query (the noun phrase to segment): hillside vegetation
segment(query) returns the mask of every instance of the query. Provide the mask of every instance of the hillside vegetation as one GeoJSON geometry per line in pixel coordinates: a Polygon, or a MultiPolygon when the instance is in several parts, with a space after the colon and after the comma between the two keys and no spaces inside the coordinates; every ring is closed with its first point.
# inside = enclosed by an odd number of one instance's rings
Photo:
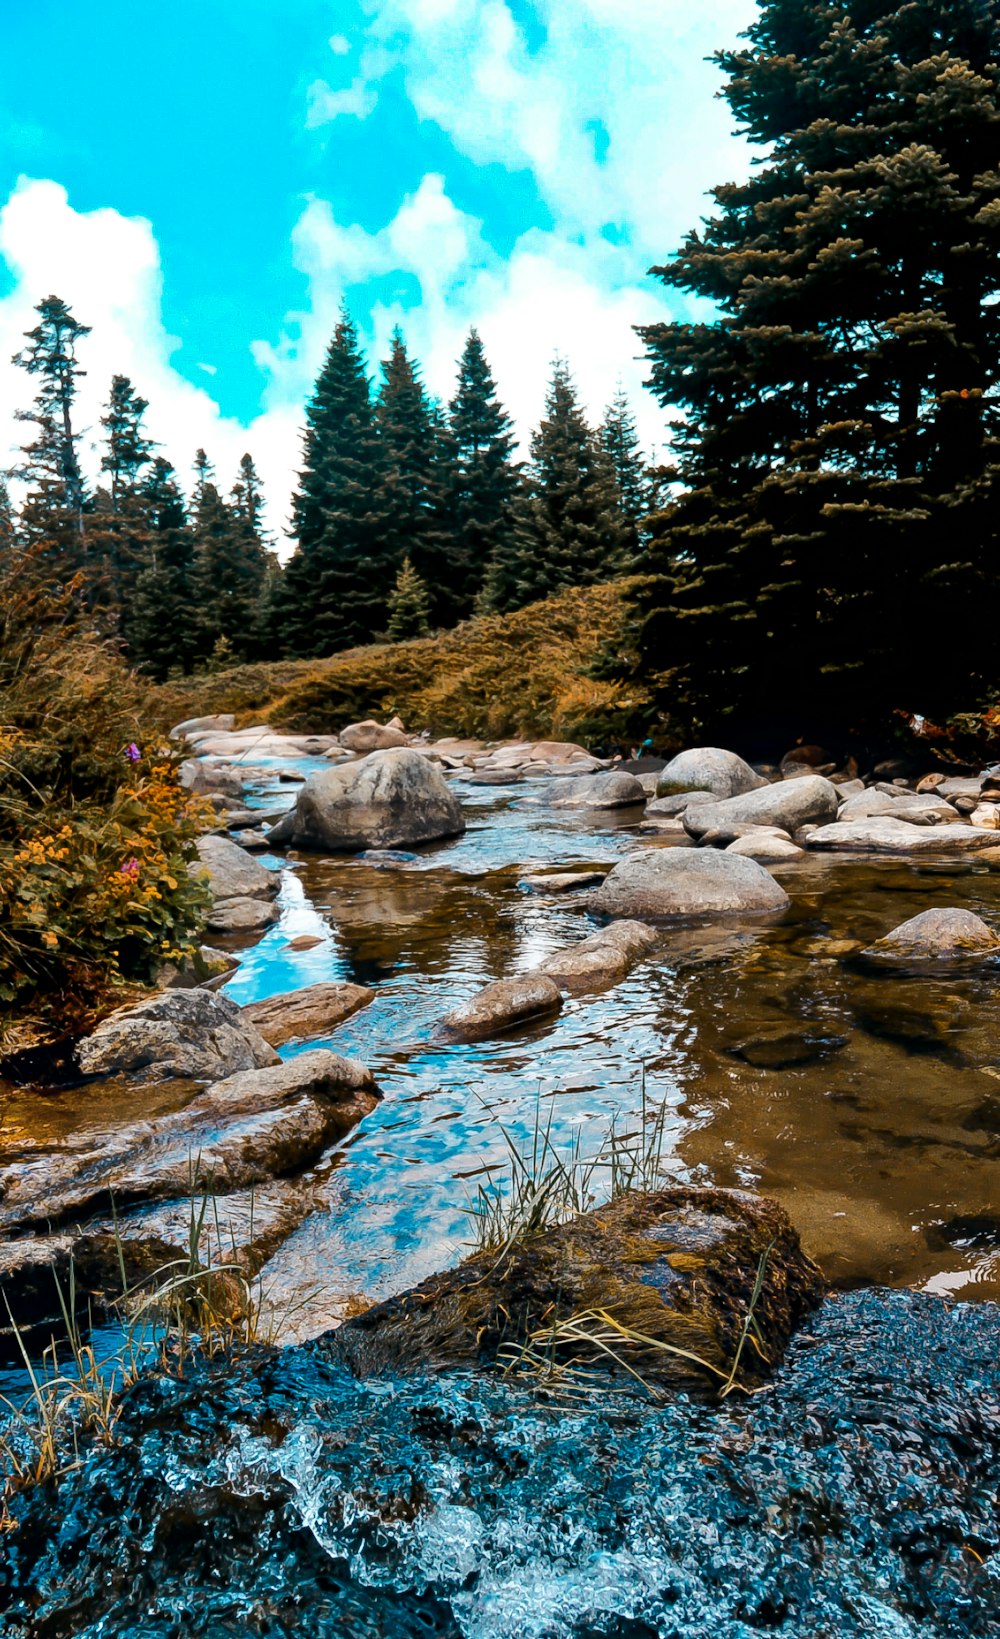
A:
{"type": "Polygon", "coordinates": [[[342,652],[327,660],[256,664],[166,684],[152,691],[151,708],[161,726],[207,712],[234,711],[242,721],[263,720],[290,732],[323,732],[369,716],[385,718],[398,713],[410,728],[479,738],[564,737],[594,742],[629,738],[641,722],[646,701],[641,689],[618,680],[632,669],[633,597],[641,583],[633,579],[565,591],[508,614],[476,617],[443,634],[394,644],[375,644],[342,652]]]}

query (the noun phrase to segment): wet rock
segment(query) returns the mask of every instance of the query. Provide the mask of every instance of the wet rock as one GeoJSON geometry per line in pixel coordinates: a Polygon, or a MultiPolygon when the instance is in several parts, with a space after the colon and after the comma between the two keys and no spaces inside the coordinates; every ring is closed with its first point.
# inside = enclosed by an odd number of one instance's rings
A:
{"type": "Polygon", "coordinates": [[[196,844],[198,860],[189,867],[192,875],[207,878],[216,901],[238,898],[266,898],[276,893],[280,885],[277,873],[269,870],[247,854],[239,845],[225,837],[210,835],[199,838],[196,844]]]}
{"type": "Polygon", "coordinates": [[[807,838],[806,846],[809,850],[843,852],[905,854],[932,852],[961,852],[997,845],[992,832],[959,823],[921,827],[892,817],[876,818],[822,825],[807,838]]]}
{"type": "MultiPolygon", "coordinates": [[[[775,1202],[740,1192],[680,1188],[627,1196],[509,1248],[492,1248],[345,1323],[331,1346],[357,1370],[413,1370],[422,1366],[482,1366],[512,1356],[535,1336],[535,1349],[547,1346],[537,1339],[564,1320],[601,1311],[638,1337],[621,1345],[624,1356],[645,1381],[660,1388],[708,1391],[727,1380],[762,1259],[763,1279],[755,1314],[761,1350],[741,1359],[741,1375],[748,1386],[764,1382],[783,1354],[794,1328],[821,1299],[824,1284],[816,1266],[804,1255],[786,1214],[775,1202]]],[[[553,1343],[562,1359],[586,1366],[608,1365],[607,1356],[586,1341],[553,1343]]]]}
{"type": "Polygon", "coordinates": [[[657,783],[657,798],[692,792],[704,792],[720,799],[727,799],[757,790],[769,783],[734,753],[716,747],[701,747],[684,751],[667,763],[660,773],[657,783]]]}
{"type": "Polygon", "coordinates": [[[533,874],[521,879],[519,886],[527,888],[534,892],[558,894],[575,891],[600,884],[608,874],[609,866],[592,870],[574,870],[544,874],[533,874]]]}
{"type": "Polygon", "coordinates": [[[839,805],[838,788],[822,776],[806,775],[801,778],[763,787],[723,801],[690,805],[685,814],[685,825],[690,834],[700,838],[704,833],[736,824],[775,825],[791,834],[802,825],[812,822],[822,824],[836,818],[839,805]]]}
{"type": "Polygon", "coordinates": [[[310,777],[297,794],[295,806],[271,833],[272,842],[338,852],[357,853],[369,848],[399,848],[463,834],[465,827],[460,805],[432,761],[409,748],[374,753],[356,762],[331,768],[310,777]]]}
{"type": "Polygon", "coordinates": [[[467,1003],[446,1015],[437,1028],[436,1034],[439,1040],[457,1042],[474,1042],[544,1018],[558,1012],[562,1004],[559,986],[547,975],[536,973],[500,980],[488,985],[467,1003]]]}
{"type": "Polygon", "coordinates": [[[342,747],[353,752],[364,754],[406,746],[409,738],[400,726],[389,725],[383,726],[372,720],[367,720],[357,724],[350,725],[340,732],[339,741],[342,747]]]}
{"type": "Polygon", "coordinates": [[[888,817],[918,825],[957,823],[959,818],[957,812],[951,804],[930,794],[920,795],[908,792],[891,795],[874,789],[849,797],[842,805],[838,817],[841,824],[871,818],[888,817]]]}
{"type": "Polygon", "coordinates": [[[196,795],[219,794],[237,799],[242,796],[243,782],[240,774],[234,769],[225,765],[216,764],[192,757],[183,761],[178,772],[179,781],[183,788],[196,795]]]}
{"type": "Polygon", "coordinates": [[[351,983],[321,982],[244,1006],[241,1012],[272,1047],[279,1047],[293,1040],[301,1040],[327,1034],[359,1010],[374,1001],[375,992],[368,987],[351,983]]]}
{"type": "Polygon", "coordinates": [[[711,850],[651,849],[628,856],[616,865],[589,901],[591,909],[607,916],[664,919],[782,912],[790,905],[788,896],[766,869],[753,860],[711,850]]]}
{"type": "Polygon", "coordinates": [[[664,819],[681,817],[693,801],[712,801],[709,793],[699,792],[679,793],[657,797],[648,803],[645,811],[647,819],[664,819]]]}
{"type": "Polygon", "coordinates": [[[74,1148],[15,1159],[0,1169],[0,1230],[8,1232],[28,1225],[108,1211],[113,1201],[120,1209],[141,1202],[185,1197],[200,1188],[222,1195],[300,1170],[311,1163],[373,1109],[380,1095],[370,1073],[359,1063],[320,1048],[266,1068],[245,1070],[219,1080],[200,1092],[181,1109],[151,1118],[92,1132],[74,1148]]]}
{"type": "Polygon", "coordinates": [[[579,808],[610,809],[633,806],[646,802],[646,793],[641,783],[635,776],[626,773],[609,772],[583,777],[573,781],[571,790],[551,798],[551,806],[559,808],[579,808]]]}
{"type": "Polygon", "coordinates": [[[954,1051],[953,1035],[960,1021],[962,1009],[958,1005],[942,1001],[911,1004],[874,995],[869,999],[859,1001],[854,1009],[857,1021],[870,1035],[896,1043],[913,1054],[928,1053],[946,1054],[954,1051]]]}
{"type": "Polygon", "coordinates": [[[323,936],[317,935],[299,935],[287,941],[285,948],[292,951],[300,952],[315,948],[326,942],[323,936]]]}
{"type": "Polygon", "coordinates": [[[83,1076],[111,1076],[123,1073],[155,1072],[160,1079],[170,1076],[210,1080],[276,1063],[277,1055],[233,1001],[204,990],[169,990],[134,1006],[119,1009],[101,1022],[95,1031],[77,1045],[76,1060],[83,1076]]]}
{"type": "Polygon", "coordinates": [[[727,844],[726,852],[755,860],[763,865],[778,864],[804,857],[804,849],[796,844],[786,835],[777,835],[763,828],[754,828],[727,844]]]}
{"type": "Polygon", "coordinates": [[[756,1068],[776,1070],[801,1066],[822,1061],[832,1056],[848,1044],[848,1037],[828,1030],[817,1024],[806,1024],[796,1027],[776,1026],[771,1030],[756,1032],[738,1039],[725,1046],[725,1051],[756,1068]]]}
{"type": "Polygon", "coordinates": [[[504,786],[522,783],[524,777],[518,768],[491,768],[482,767],[468,776],[468,783],[477,786],[504,786]]]}
{"type": "Polygon", "coordinates": [[[216,901],[207,914],[206,926],[209,932],[220,933],[237,933],[260,931],[279,919],[280,912],[273,902],[257,898],[230,898],[216,901]]]}
{"type": "Polygon", "coordinates": [[[411,851],[388,849],[372,849],[363,852],[357,856],[358,861],[379,869],[392,869],[406,867],[417,862],[418,856],[411,851]]]}
{"type": "Polygon", "coordinates": [[[555,980],[561,989],[572,994],[580,994],[604,988],[621,980],[656,941],[657,934],[645,924],[632,921],[615,921],[578,944],[553,954],[540,965],[539,971],[555,980]]]}
{"type": "Polygon", "coordinates": [[[1000,939],[982,919],[970,911],[957,908],[934,908],[907,920],[861,953],[865,961],[889,964],[979,958],[995,955],[1000,949],[1000,939]]]}

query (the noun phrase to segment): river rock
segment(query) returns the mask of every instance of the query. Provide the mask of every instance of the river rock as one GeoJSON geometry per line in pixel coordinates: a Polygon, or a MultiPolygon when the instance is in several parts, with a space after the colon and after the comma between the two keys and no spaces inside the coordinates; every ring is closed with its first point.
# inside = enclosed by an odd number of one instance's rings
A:
{"type": "Polygon", "coordinates": [[[519,886],[540,893],[566,893],[597,885],[604,880],[610,868],[606,866],[594,869],[569,870],[545,874],[539,873],[529,875],[519,881],[519,886]]]}
{"type": "Polygon", "coordinates": [[[697,791],[705,792],[716,798],[725,799],[752,792],[769,783],[735,753],[714,746],[688,749],[674,757],[660,772],[657,783],[657,798],[697,791]]]}
{"type": "Polygon", "coordinates": [[[561,989],[571,994],[580,994],[614,984],[624,978],[640,958],[656,941],[656,932],[641,922],[621,920],[612,923],[575,945],[556,952],[542,963],[538,971],[551,977],[561,989]]]}
{"type": "Polygon", "coordinates": [[[190,758],[182,762],[178,771],[178,776],[181,786],[195,795],[219,794],[237,799],[243,795],[243,781],[240,774],[233,768],[227,765],[209,762],[196,758],[190,758]]]}
{"type": "Polygon", "coordinates": [[[612,869],[602,886],[590,896],[589,905],[596,912],[613,917],[666,919],[783,912],[790,902],[787,894],[765,868],[752,859],[707,849],[651,848],[629,855],[612,869]]]}
{"type": "Polygon", "coordinates": [[[156,1072],[161,1078],[171,1076],[210,1080],[277,1063],[277,1054],[231,1000],[204,990],[168,990],[134,1006],[119,1009],[103,1020],[93,1033],[79,1042],[75,1059],[84,1076],[110,1076],[122,1073],[156,1072]]]}
{"type": "Polygon", "coordinates": [[[468,1002],[446,1015],[437,1028],[436,1034],[439,1040],[458,1042],[472,1042],[490,1037],[524,1024],[529,1024],[558,1012],[562,1004],[560,989],[553,979],[542,973],[531,973],[490,983],[468,1002]]]}
{"type": "Polygon", "coordinates": [[[279,1047],[289,1042],[327,1034],[359,1010],[374,1001],[375,992],[366,986],[343,982],[319,982],[294,991],[281,994],[244,1006],[241,1011],[270,1046],[279,1047]]]}
{"type": "Polygon", "coordinates": [[[688,833],[698,838],[708,831],[722,830],[733,824],[751,824],[776,826],[790,833],[809,822],[824,824],[836,818],[839,806],[837,788],[823,776],[806,775],[800,778],[762,787],[723,801],[691,804],[683,815],[688,833]]]}
{"type": "Polygon", "coordinates": [[[607,772],[582,777],[573,781],[570,790],[551,799],[551,806],[559,808],[579,808],[610,809],[633,806],[646,802],[646,793],[640,781],[629,773],[607,772]]]}
{"type": "Polygon", "coordinates": [[[170,739],[188,739],[199,733],[209,733],[214,732],[225,733],[233,730],[235,723],[234,714],[216,714],[188,719],[174,726],[169,732],[170,739]]]}
{"type": "Polygon", "coordinates": [[[944,825],[919,826],[891,817],[877,817],[871,819],[823,825],[809,835],[805,844],[808,850],[896,854],[965,851],[996,846],[996,840],[993,832],[958,822],[944,825]]]}
{"type": "Polygon", "coordinates": [[[691,804],[698,801],[710,802],[714,800],[709,793],[695,791],[690,793],[678,793],[656,797],[647,803],[645,814],[647,819],[663,819],[680,818],[691,804]]]}
{"type": "Polygon", "coordinates": [[[280,912],[273,902],[257,898],[241,897],[216,901],[207,913],[206,927],[212,933],[242,933],[262,930],[279,919],[280,912]]]}
{"type": "Polygon", "coordinates": [[[960,816],[951,804],[930,794],[900,792],[892,796],[872,788],[859,794],[850,796],[842,803],[838,818],[843,823],[872,818],[888,817],[919,825],[957,823],[960,816]]]}
{"type": "Polygon", "coordinates": [[[346,727],[339,735],[340,746],[353,752],[366,754],[378,751],[402,747],[408,745],[408,737],[401,727],[390,725],[383,726],[372,719],[346,727]]]}
{"type": "Polygon", "coordinates": [[[189,868],[192,875],[207,878],[216,901],[238,898],[265,898],[276,893],[280,884],[278,874],[263,866],[236,843],[225,837],[213,835],[199,837],[196,843],[198,858],[189,868]]]}
{"type": "Polygon", "coordinates": [[[678,1188],[634,1194],[512,1245],[494,1247],[347,1322],[332,1341],[334,1351],[356,1369],[412,1371],[432,1362],[437,1368],[514,1363],[530,1338],[543,1358],[547,1345],[581,1366],[609,1368],[608,1356],[582,1339],[546,1342],[560,1322],[599,1310],[633,1333],[632,1340],[620,1339],[620,1353],[643,1380],[658,1387],[708,1393],[724,1384],[732,1366],[758,1272],[763,1269],[754,1318],[760,1348],[742,1351],[739,1378],[746,1387],[761,1385],[780,1361],[793,1330],[823,1296],[823,1281],[782,1209],[773,1201],[736,1191],[678,1188]]]}
{"type": "Polygon", "coordinates": [[[298,793],[293,809],[269,834],[274,843],[346,853],[360,852],[370,848],[399,848],[463,834],[465,827],[459,803],[433,762],[413,749],[401,748],[372,754],[356,762],[330,768],[310,777],[298,793]]]}
{"type": "Polygon", "coordinates": [[[731,854],[752,859],[763,865],[778,864],[803,858],[805,850],[787,837],[763,828],[749,831],[727,844],[726,851],[731,854]]]}
{"type": "Polygon", "coordinates": [[[1000,811],[994,801],[982,801],[969,813],[969,822],[972,826],[988,830],[995,830],[1000,829],[1000,811]]]}
{"type": "Polygon", "coordinates": [[[980,916],[964,909],[948,907],[928,910],[904,922],[860,953],[866,961],[887,964],[977,958],[995,955],[1000,948],[1000,939],[980,916]]]}

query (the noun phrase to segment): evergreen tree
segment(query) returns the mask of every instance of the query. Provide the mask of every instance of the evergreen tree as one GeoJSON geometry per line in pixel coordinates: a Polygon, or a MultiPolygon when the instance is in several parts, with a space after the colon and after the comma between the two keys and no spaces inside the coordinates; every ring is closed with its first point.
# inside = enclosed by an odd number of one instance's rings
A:
{"type": "Polygon", "coordinates": [[[387,556],[397,565],[408,555],[424,587],[436,625],[453,624],[461,608],[454,573],[455,544],[447,515],[445,497],[445,453],[440,412],[430,400],[407,353],[399,328],[393,332],[389,357],[382,363],[383,381],[377,404],[377,423],[382,448],[380,513],[383,519],[383,546],[387,556]]]}
{"type": "Polygon", "coordinates": [[[136,664],[160,682],[173,673],[191,673],[202,646],[194,580],[194,541],[188,527],[185,503],[172,467],[163,457],[155,457],[141,487],[148,532],[149,563],[137,578],[135,591],[124,621],[125,636],[136,664]]]}
{"type": "Polygon", "coordinates": [[[644,327],[654,389],[663,404],[685,412],[674,424],[675,481],[684,490],[656,521],[655,563],[660,573],[643,637],[646,672],[663,682],[663,703],[707,737],[726,732],[738,743],[824,737],[854,726],[884,734],[895,708],[937,716],[968,702],[1000,674],[996,607],[999,474],[996,386],[1000,354],[1000,11],[981,0],[765,0],[743,48],[716,56],[729,81],[724,92],[748,139],[767,156],[746,182],[715,189],[716,214],[658,274],[665,283],[715,303],[717,320],[644,327]],[[962,642],[943,648],[937,639],[944,630],[962,630],[962,642]]]}
{"type": "Polygon", "coordinates": [[[293,504],[294,531],[299,545],[285,568],[282,590],[282,633],[287,652],[301,655],[324,655],[370,639],[380,627],[397,568],[379,509],[382,501],[382,456],[370,386],[355,327],[343,309],[307,411],[303,466],[293,504]]]}
{"type": "Polygon", "coordinates": [[[76,358],[77,345],[91,329],[77,321],[64,301],[53,294],[36,305],[40,323],[24,335],[27,344],[12,360],[39,381],[33,408],[16,413],[18,419],[35,426],[34,438],[22,450],[23,458],[15,473],[31,486],[22,513],[22,526],[30,543],[44,543],[44,549],[70,574],[86,566],[84,523],[86,492],[78,455],[80,436],[73,428],[73,413],[79,380],[85,374],[76,358]]]}
{"type": "Polygon", "coordinates": [[[633,412],[623,387],[619,382],[614,397],[606,410],[601,429],[601,442],[614,474],[625,532],[625,554],[630,566],[637,565],[644,540],[645,523],[650,510],[651,488],[647,465],[642,455],[633,412]]]}
{"type": "Polygon", "coordinates": [[[499,402],[495,383],[477,330],[471,329],[459,363],[456,391],[449,408],[448,425],[452,487],[449,507],[455,539],[453,582],[460,616],[470,614],[483,587],[491,560],[508,552],[512,541],[514,504],[520,475],[513,457],[515,442],[511,420],[499,402]]]}
{"type": "Polygon", "coordinates": [[[0,554],[13,548],[15,539],[15,517],[6,477],[0,472],[0,554]]]}
{"type": "Polygon", "coordinates": [[[403,560],[393,589],[387,601],[388,620],[388,635],[391,641],[396,642],[427,635],[429,624],[430,601],[425,583],[407,555],[403,560]]]}
{"type": "Polygon", "coordinates": [[[259,480],[250,456],[244,454],[228,505],[216,486],[213,470],[203,449],[198,451],[195,460],[196,483],[193,503],[194,571],[201,653],[213,654],[222,638],[239,658],[248,658],[253,652],[260,594],[268,569],[268,551],[263,538],[261,522],[263,503],[259,480]]]}
{"type": "Polygon", "coordinates": [[[106,436],[100,470],[109,477],[109,488],[98,490],[87,526],[88,552],[99,600],[110,609],[115,630],[124,632],[128,624],[130,607],[139,575],[149,566],[149,529],[141,478],[150,461],[154,447],[141,426],[148,402],[136,394],[130,379],[121,375],[114,375],[107,410],[100,420],[106,436]]]}
{"type": "Polygon", "coordinates": [[[587,425],[566,362],[556,359],[546,401],[546,413],[531,441],[531,459],[517,506],[512,538],[494,553],[483,598],[488,608],[501,611],[521,606],[571,586],[586,585],[613,578],[628,568],[627,541],[613,469],[600,441],[587,425]]]}

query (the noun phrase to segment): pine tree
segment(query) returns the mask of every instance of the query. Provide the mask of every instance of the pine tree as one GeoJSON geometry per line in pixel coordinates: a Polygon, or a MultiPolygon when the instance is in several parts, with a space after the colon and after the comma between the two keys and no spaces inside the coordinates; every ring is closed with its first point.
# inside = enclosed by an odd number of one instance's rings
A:
{"type": "Polygon", "coordinates": [[[288,653],[321,656],[369,640],[379,630],[397,568],[380,511],[382,456],[370,386],[355,327],[343,309],[307,411],[303,466],[293,504],[294,531],[299,545],[285,568],[282,590],[282,634],[288,653]]]}
{"type": "Polygon", "coordinates": [[[16,522],[6,477],[0,472],[0,555],[12,549],[15,541],[15,532],[16,522]]]}
{"type": "Polygon", "coordinates": [[[461,600],[455,584],[455,540],[449,525],[445,497],[445,452],[440,411],[429,398],[408,355],[398,326],[392,337],[389,357],[382,363],[383,381],[377,404],[377,424],[382,447],[380,512],[383,519],[383,547],[388,558],[397,566],[408,556],[423,584],[435,625],[450,625],[459,617],[461,600]]]}
{"type": "Polygon", "coordinates": [[[519,471],[513,457],[515,441],[511,419],[498,401],[496,386],[477,330],[470,330],[459,364],[456,390],[449,409],[447,432],[450,445],[451,491],[449,507],[455,539],[455,591],[459,615],[470,614],[483,588],[490,562],[509,551],[513,533],[514,504],[518,489],[519,471]]]}
{"type": "Polygon", "coordinates": [[[137,579],[135,592],[124,622],[125,635],[134,661],[159,682],[176,672],[191,673],[203,644],[198,621],[194,571],[194,540],[188,527],[185,503],[171,465],[163,457],[155,457],[141,488],[148,531],[149,563],[137,579]]]}
{"type": "Polygon", "coordinates": [[[141,426],[148,402],[137,395],[128,377],[114,375],[107,410],[100,420],[106,437],[100,468],[110,481],[107,488],[98,489],[87,525],[88,554],[96,584],[98,600],[108,608],[115,631],[125,632],[129,618],[129,609],[140,574],[149,566],[149,526],[141,480],[151,460],[154,445],[141,426]]]}
{"type": "Polygon", "coordinates": [[[993,614],[997,589],[998,413],[995,390],[1000,354],[1000,12],[980,0],[765,0],[743,49],[716,56],[729,81],[724,93],[749,140],[767,156],[746,182],[715,189],[716,213],[658,273],[664,283],[715,303],[718,319],[642,328],[659,401],[685,412],[674,424],[675,482],[684,489],[656,521],[655,563],[660,573],[643,639],[646,672],[662,681],[663,702],[700,734],[769,747],[801,735],[820,740],[857,726],[884,735],[895,709],[937,716],[968,702],[1000,675],[1000,643],[993,614]],[[948,628],[963,634],[945,653],[937,638],[948,628]]]}
{"type": "Polygon", "coordinates": [[[76,320],[65,302],[53,294],[36,305],[40,323],[24,335],[27,344],[12,361],[39,380],[33,408],[17,413],[17,419],[35,426],[33,441],[24,446],[16,474],[31,486],[22,511],[22,526],[29,543],[40,543],[67,576],[87,567],[84,522],[87,495],[78,455],[80,434],[73,429],[73,413],[79,380],[85,373],[76,359],[77,344],[90,333],[90,328],[76,320]]]}
{"type": "Polygon", "coordinates": [[[259,480],[250,456],[244,454],[228,505],[217,488],[212,467],[203,449],[198,451],[195,460],[196,485],[193,499],[194,579],[198,607],[199,649],[204,657],[214,653],[222,638],[239,658],[248,658],[253,650],[259,599],[268,568],[268,556],[261,525],[263,503],[259,480]]]}
{"type": "Polygon", "coordinates": [[[398,642],[427,635],[429,628],[430,601],[427,588],[422,578],[413,566],[407,555],[403,560],[393,589],[387,601],[388,623],[388,636],[391,641],[398,642]]]}
{"type": "Polygon", "coordinates": [[[645,539],[646,521],[650,510],[651,488],[647,464],[642,455],[633,412],[623,386],[619,383],[614,396],[605,413],[601,428],[601,442],[614,474],[625,532],[625,555],[629,567],[637,566],[645,539]]]}
{"type": "Polygon", "coordinates": [[[516,510],[513,537],[495,552],[486,583],[484,600],[489,608],[500,611],[515,608],[565,588],[611,579],[628,568],[626,531],[621,514],[613,469],[599,439],[587,426],[567,364],[557,358],[546,398],[546,413],[531,441],[531,459],[516,510]]]}

